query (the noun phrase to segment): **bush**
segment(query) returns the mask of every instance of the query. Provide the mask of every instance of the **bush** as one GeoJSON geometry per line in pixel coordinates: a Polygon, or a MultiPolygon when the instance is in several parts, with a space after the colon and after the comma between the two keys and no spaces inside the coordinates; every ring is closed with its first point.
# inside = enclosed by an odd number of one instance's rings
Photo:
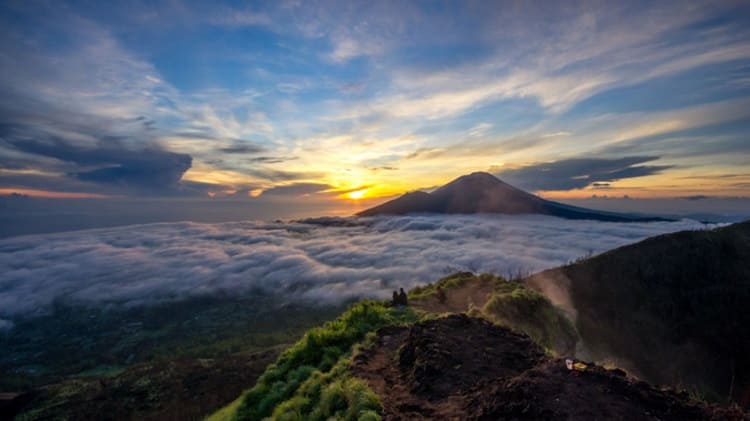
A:
{"type": "Polygon", "coordinates": [[[426,285],[413,288],[409,293],[409,297],[412,299],[416,299],[426,297],[435,294],[438,287],[440,287],[445,290],[449,290],[453,288],[457,288],[462,286],[469,282],[476,281],[480,283],[497,283],[504,282],[503,278],[487,273],[476,275],[470,272],[458,272],[426,285]]]}
{"type": "Polygon", "coordinates": [[[504,282],[499,284],[481,311],[491,320],[527,334],[538,344],[559,354],[570,354],[574,352],[578,337],[575,329],[567,317],[542,294],[515,282],[504,282]]]}
{"type": "Polygon", "coordinates": [[[351,306],[343,315],[321,327],[312,329],[298,342],[283,353],[274,364],[270,365],[255,385],[245,396],[235,418],[242,420],[260,420],[272,414],[279,419],[294,419],[298,416],[308,419],[325,419],[343,411],[346,419],[357,419],[360,410],[378,411],[380,407],[376,396],[362,383],[357,380],[348,378],[346,367],[353,345],[364,339],[367,334],[383,326],[417,321],[418,317],[410,308],[395,309],[385,307],[381,302],[365,301],[351,306]]]}

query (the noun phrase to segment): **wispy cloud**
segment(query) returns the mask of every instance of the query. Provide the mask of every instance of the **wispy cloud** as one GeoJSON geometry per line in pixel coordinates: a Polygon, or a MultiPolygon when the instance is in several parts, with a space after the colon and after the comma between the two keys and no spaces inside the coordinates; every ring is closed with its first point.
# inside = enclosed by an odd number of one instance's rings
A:
{"type": "MultiPolygon", "coordinates": [[[[172,2],[145,7],[133,3],[85,8],[75,6],[8,4],[0,9],[3,26],[0,47],[0,120],[84,148],[115,137],[129,150],[155,150],[191,156],[192,164],[182,181],[223,184],[222,189],[282,185],[293,181],[326,184],[344,190],[360,184],[390,186],[387,195],[438,182],[500,161],[510,165],[591,156],[624,157],[647,154],[664,157],[667,176],[688,165],[697,169],[710,165],[734,166],[748,155],[737,138],[743,131],[684,133],[688,130],[725,126],[747,118],[747,64],[750,60],[750,31],[746,25],[747,5],[741,2],[637,3],[502,4],[477,3],[464,7],[438,7],[434,4],[324,1],[318,3],[258,2],[249,7],[220,3],[211,7],[191,2],[172,2]],[[398,171],[368,171],[374,167],[392,167],[398,171]]],[[[0,146],[4,168],[43,171],[53,180],[81,170],[52,158],[6,146],[0,146]]],[[[42,179],[38,176],[24,187],[37,188],[42,179]]]]}
{"type": "Polygon", "coordinates": [[[542,163],[536,163],[513,169],[502,169],[495,174],[511,184],[530,190],[562,190],[579,189],[587,186],[600,187],[610,187],[609,182],[630,178],[642,177],[660,173],[672,167],[668,165],[644,165],[642,164],[656,160],[660,157],[637,156],[612,159],[602,158],[578,158],[542,163]]]}

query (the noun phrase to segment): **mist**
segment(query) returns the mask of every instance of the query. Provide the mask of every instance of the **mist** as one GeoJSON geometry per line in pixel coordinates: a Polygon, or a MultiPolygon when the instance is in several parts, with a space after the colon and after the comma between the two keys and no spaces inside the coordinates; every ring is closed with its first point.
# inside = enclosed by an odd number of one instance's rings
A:
{"type": "MultiPolygon", "coordinates": [[[[589,221],[575,221],[543,216],[474,215],[470,216],[418,216],[336,219],[307,223],[301,222],[163,223],[11,238],[0,241],[0,319],[8,319],[47,314],[58,304],[110,307],[128,307],[157,304],[207,296],[242,295],[259,291],[276,294],[290,301],[333,303],[360,297],[387,297],[392,289],[407,288],[433,281],[453,271],[492,272],[502,275],[533,272],[557,266],[583,256],[608,250],[658,234],[688,229],[700,229],[704,225],[690,220],[650,223],[612,223],[589,221]]],[[[1,321],[0,326],[11,326],[1,321]]]]}

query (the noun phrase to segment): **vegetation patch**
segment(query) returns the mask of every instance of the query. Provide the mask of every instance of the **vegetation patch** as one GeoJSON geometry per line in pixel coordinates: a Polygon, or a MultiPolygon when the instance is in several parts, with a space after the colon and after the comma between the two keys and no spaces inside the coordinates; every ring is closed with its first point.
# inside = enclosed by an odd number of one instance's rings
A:
{"type": "Polygon", "coordinates": [[[544,295],[519,283],[506,281],[498,283],[496,291],[492,293],[487,302],[482,309],[482,314],[493,322],[507,326],[513,329],[527,334],[538,344],[559,354],[571,354],[575,351],[575,347],[578,337],[573,325],[559,308],[555,307],[544,295]]]}
{"type": "Polygon", "coordinates": [[[409,293],[416,306],[425,310],[439,313],[448,312],[465,312],[472,317],[483,317],[493,322],[527,334],[538,344],[555,353],[568,355],[574,353],[578,337],[576,329],[562,310],[554,305],[542,294],[525,286],[519,282],[507,280],[503,277],[487,273],[476,275],[470,272],[459,272],[443,278],[434,283],[415,288],[409,293]],[[438,287],[444,291],[444,298],[441,302],[437,296],[438,287]]]}
{"type": "Polygon", "coordinates": [[[269,366],[253,388],[246,393],[241,404],[232,418],[240,420],[258,420],[271,416],[282,419],[326,419],[332,416],[347,419],[365,419],[377,417],[379,405],[376,396],[361,382],[348,376],[348,359],[351,355],[355,344],[363,340],[367,334],[383,326],[411,323],[418,320],[417,313],[409,308],[388,308],[382,302],[365,301],[352,306],[338,318],[310,331],[298,342],[282,354],[275,363],[269,366]]]}
{"type": "Polygon", "coordinates": [[[15,326],[11,334],[0,334],[0,390],[23,391],[62,380],[71,376],[107,376],[137,363],[170,361],[179,358],[221,358],[242,352],[246,354],[268,350],[276,346],[295,343],[309,329],[334,318],[346,309],[344,305],[285,304],[282,297],[258,294],[240,298],[220,297],[206,297],[148,307],[101,309],[62,304],[56,306],[50,315],[14,320],[15,326]]]}
{"type": "Polygon", "coordinates": [[[419,299],[435,295],[439,287],[445,290],[460,288],[468,284],[477,282],[482,283],[490,283],[497,284],[505,280],[502,278],[488,273],[484,273],[480,275],[476,275],[471,272],[458,272],[445,277],[435,282],[413,288],[409,293],[410,299],[419,299]]]}

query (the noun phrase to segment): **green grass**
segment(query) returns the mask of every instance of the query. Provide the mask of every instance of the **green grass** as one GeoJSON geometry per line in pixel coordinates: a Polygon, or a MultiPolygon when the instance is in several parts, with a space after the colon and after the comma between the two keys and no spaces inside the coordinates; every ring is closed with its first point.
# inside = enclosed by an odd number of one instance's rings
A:
{"type": "Polygon", "coordinates": [[[471,316],[484,318],[528,335],[541,346],[557,354],[573,353],[578,338],[575,328],[561,310],[553,305],[544,295],[526,287],[519,282],[507,281],[502,277],[488,273],[477,275],[470,272],[459,272],[443,278],[433,283],[414,288],[409,293],[410,298],[419,299],[434,295],[439,287],[446,291],[468,285],[473,288],[480,288],[490,285],[495,289],[483,308],[471,308],[466,312],[471,316]]]}
{"type": "MultiPolygon", "coordinates": [[[[264,419],[283,420],[379,420],[382,409],[379,399],[362,380],[351,377],[349,370],[350,358],[359,348],[369,346],[376,330],[383,326],[412,323],[423,319],[439,316],[431,313],[422,314],[409,307],[403,308],[386,307],[383,302],[366,301],[353,305],[339,317],[307,332],[304,337],[280,356],[275,363],[270,365],[252,388],[231,404],[211,416],[209,420],[260,420],[264,419]]],[[[518,283],[505,281],[502,277],[486,274],[457,273],[425,286],[415,288],[409,293],[412,298],[423,297],[434,294],[438,286],[447,290],[475,282],[479,285],[492,285],[495,291],[485,308],[472,310],[478,315],[526,333],[539,343],[551,348],[563,338],[575,337],[575,331],[562,313],[540,294],[518,283]]]]}
{"type": "Polygon", "coordinates": [[[539,345],[558,354],[566,354],[574,351],[577,338],[577,334],[573,325],[559,308],[555,307],[544,295],[519,283],[507,282],[500,282],[481,311],[489,320],[527,334],[539,345]]]}
{"type": "Polygon", "coordinates": [[[444,290],[448,290],[460,287],[470,282],[487,282],[498,283],[504,281],[504,278],[487,273],[476,275],[470,272],[458,272],[445,277],[433,283],[427,284],[423,286],[418,286],[409,291],[409,299],[417,299],[427,297],[436,294],[437,288],[440,287],[444,290]]]}
{"type": "Polygon", "coordinates": [[[327,372],[316,371],[302,384],[291,398],[278,405],[274,410],[271,417],[276,420],[302,420],[321,421],[330,419],[345,420],[377,420],[381,419],[382,406],[378,396],[370,389],[364,381],[351,377],[348,372],[350,358],[341,358],[334,368],[327,372]]]}
{"type": "Polygon", "coordinates": [[[232,402],[219,410],[215,412],[206,418],[205,421],[231,421],[234,417],[242,403],[244,399],[245,395],[243,394],[232,402]]]}
{"type": "Polygon", "coordinates": [[[409,308],[398,309],[388,308],[382,302],[365,301],[352,306],[338,318],[310,331],[298,342],[282,354],[274,364],[270,365],[252,389],[246,393],[233,418],[239,420],[258,420],[271,416],[276,419],[326,419],[332,416],[346,419],[371,418],[378,413],[379,406],[374,403],[376,399],[359,380],[348,378],[346,361],[351,355],[353,346],[364,339],[367,334],[383,326],[415,322],[419,316],[409,308]]]}

